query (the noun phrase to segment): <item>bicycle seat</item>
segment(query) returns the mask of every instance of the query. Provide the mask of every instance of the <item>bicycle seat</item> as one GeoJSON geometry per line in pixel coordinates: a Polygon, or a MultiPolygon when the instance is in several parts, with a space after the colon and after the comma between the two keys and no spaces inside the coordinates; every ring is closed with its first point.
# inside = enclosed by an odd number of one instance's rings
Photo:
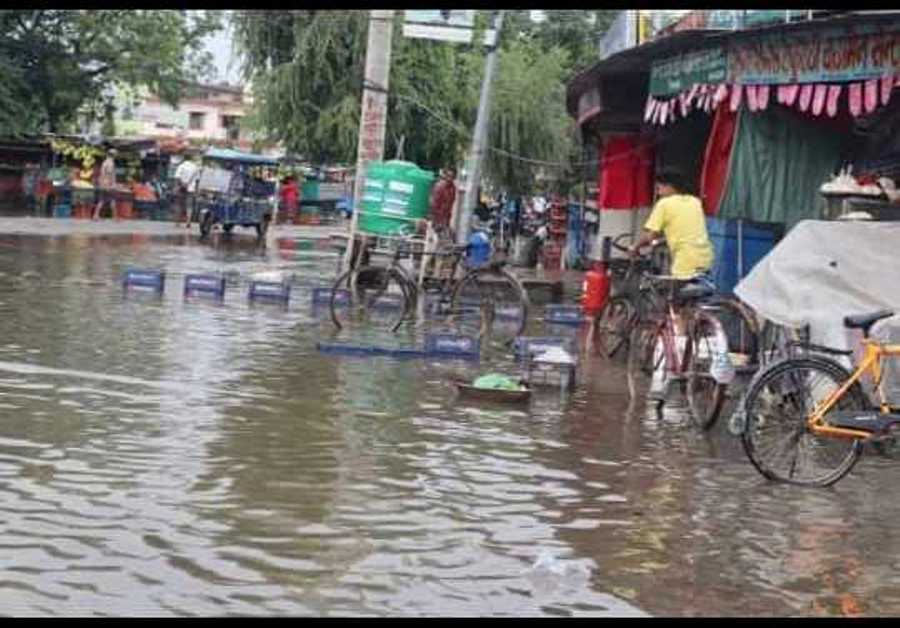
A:
{"type": "Polygon", "coordinates": [[[892,310],[884,309],[868,314],[849,316],[844,317],[844,326],[850,329],[862,329],[865,336],[867,336],[870,329],[875,323],[879,321],[894,315],[892,310]]]}
{"type": "Polygon", "coordinates": [[[691,283],[682,287],[678,292],[678,299],[685,301],[699,301],[714,296],[716,292],[715,288],[709,285],[702,283],[691,283]]]}
{"type": "Polygon", "coordinates": [[[684,284],[692,280],[689,278],[683,278],[667,275],[647,274],[647,279],[653,282],[662,284],[665,283],[677,285],[684,284]]]}

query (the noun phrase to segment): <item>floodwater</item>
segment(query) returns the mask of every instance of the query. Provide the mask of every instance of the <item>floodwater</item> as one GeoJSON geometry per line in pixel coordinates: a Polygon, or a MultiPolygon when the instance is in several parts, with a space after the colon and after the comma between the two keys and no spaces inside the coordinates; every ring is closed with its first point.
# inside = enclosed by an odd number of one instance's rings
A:
{"type": "MultiPolygon", "coordinates": [[[[186,236],[62,233],[54,235],[0,235],[0,611],[15,616],[129,615],[529,616],[888,615],[900,613],[900,536],[892,522],[900,512],[896,469],[889,461],[868,456],[836,488],[815,490],[772,485],[758,475],[722,422],[709,437],[695,432],[674,412],[659,418],[630,403],[621,367],[594,358],[582,362],[579,389],[569,398],[551,389],[536,396],[528,408],[480,407],[459,402],[448,377],[496,370],[517,373],[512,357],[493,350],[479,364],[343,357],[317,353],[316,340],[332,338],[332,327],[310,307],[309,287],[331,279],[336,257],[324,249],[298,250],[295,240],[273,233],[268,247],[260,250],[249,233],[203,245],[186,236]],[[277,269],[295,276],[290,308],[247,304],[247,284],[252,273],[277,269]],[[182,298],[183,275],[194,272],[226,272],[229,287],[224,305],[182,298]],[[129,266],[166,268],[165,297],[124,295],[118,277],[129,266]]],[[[534,323],[533,335],[554,334],[534,323]]]]}

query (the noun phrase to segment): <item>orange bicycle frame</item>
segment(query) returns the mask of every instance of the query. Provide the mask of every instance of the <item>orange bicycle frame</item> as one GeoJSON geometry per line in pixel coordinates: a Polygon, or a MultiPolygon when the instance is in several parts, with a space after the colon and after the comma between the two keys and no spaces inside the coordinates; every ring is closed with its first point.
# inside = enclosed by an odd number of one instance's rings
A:
{"type": "Polygon", "coordinates": [[[891,410],[881,386],[883,373],[882,362],[885,357],[892,356],[900,356],[900,345],[883,345],[873,339],[865,338],[861,341],[864,347],[864,356],[850,377],[836,390],[827,397],[811,414],[806,421],[812,432],[819,435],[836,438],[855,439],[868,438],[872,434],[867,431],[826,425],[823,418],[847,392],[850,388],[860,380],[865,373],[871,373],[878,393],[881,413],[887,413],[891,410]]]}

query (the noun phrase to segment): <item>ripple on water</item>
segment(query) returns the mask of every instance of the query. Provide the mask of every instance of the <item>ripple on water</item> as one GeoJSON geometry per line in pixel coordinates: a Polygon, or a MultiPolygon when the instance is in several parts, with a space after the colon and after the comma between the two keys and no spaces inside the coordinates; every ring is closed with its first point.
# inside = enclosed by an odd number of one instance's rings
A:
{"type": "MultiPolygon", "coordinates": [[[[698,437],[675,411],[662,418],[632,415],[626,398],[614,393],[622,369],[605,361],[588,362],[579,394],[562,402],[557,391],[537,392],[526,410],[458,405],[449,377],[498,371],[518,374],[520,367],[509,354],[487,349],[481,364],[341,358],[316,353],[315,341],[335,336],[328,321],[310,312],[308,287],[297,283],[290,309],[248,306],[246,281],[253,273],[274,270],[319,283],[333,276],[333,259],[257,248],[253,237],[239,229],[230,242],[215,236],[207,246],[186,237],[7,236],[29,252],[0,251],[0,278],[6,288],[0,312],[0,497],[3,501],[0,598],[5,612],[16,615],[401,615],[592,616],[655,614],[672,615],[838,615],[857,607],[867,614],[893,614],[900,609],[894,578],[892,465],[867,459],[832,491],[802,491],[763,482],[724,431],[698,437]],[[123,297],[117,278],[127,266],[165,267],[170,277],[163,299],[123,297]],[[223,305],[183,301],[179,286],[185,272],[226,272],[229,288],[223,305]],[[544,551],[572,568],[535,574],[535,563],[544,551]]],[[[371,334],[365,341],[419,343],[420,331],[391,338],[371,334]]]]}

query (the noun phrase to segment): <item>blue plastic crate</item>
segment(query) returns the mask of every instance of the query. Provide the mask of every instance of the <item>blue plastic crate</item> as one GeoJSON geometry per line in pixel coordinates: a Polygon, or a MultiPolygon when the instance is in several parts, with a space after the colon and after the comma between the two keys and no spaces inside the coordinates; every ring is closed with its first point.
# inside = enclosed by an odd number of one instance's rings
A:
{"type": "Polygon", "coordinates": [[[374,355],[402,359],[408,359],[421,358],[425,357],[426,353],[423,349],[409,348],[385,347],[377,347],[371,347],[374,351],[374,355]]]}
{"type": "Polygon", "coordinates": [[[572,353],[575,348],[574,340],[569,337],[555,336],[533,337],[521,336],[515,339],[514,346],[515,354],[517,358],[521,358],[525,356],[530,352],[532,353],[554,347],[561,347],[572,353]]]}
{"type": "Polygon", "coordinates": [[[343,355],[360,356],[371,356],[375,355],[375,348],[367,345],[358,345],[350,343],[338,342],[317,342],[317,350],[324,353],[343,355]]]}
{"type": "Polygon", "coordinates": [[[150,289],[160,293],[164,292],[165,278],[165,272],[153,269],[129,269],[124,272],[122,283],[125,289],[131,288],[150,289]]]}
{"type": "Polygon", "coordinates": [[[505,320],[514,321],[521,320],[523,313],[523,308],[519,305],[500,305],[495,308],[495,317],[499,320],[505,320]]]}
{"type": "Polygon", "coordinates": [[[53,216],[57,218],[70,218],[72,214],[72,206],[69,204],[56,204],[53,209],[53,216]]]}
{"type": "Polygon", "coordinates": [[[545,322],[549,323],[567,325],[581,325],[585,320],[581,306],[575,305],[564,305],[552,304],[545,306],[545,322]]]}
{"type": "Polygon", "coordinates": [[[184,280],[184,295],[189,296],[200,294],[212,295],[223,300],[225,294],[226,284],[224,276],[204,274],[187,274],[184,280]]]}
{"type": "Polygon", "coordinates": [[[248,296],[251,301],[261,299],[282,302],[287,304],[290,298],[291,287],[289,283],[261,281],[251,281],[248,296]]]}
{"type": "Polygon", "coordinates": [[[457,357],[468,359],[478,358],[480,355],[480,343],[479,339],[475,337],[452,334],[427,334],[425,340],[425,352],[427,356],[457,357]]]}
{"type": "Polygon", "coordinates": [[[380,310],[395,310],[400,309],[404,306],[405,298],[401,295],[389,294],[381,296],[370,305],[375,309],[380,310]]]}
{"type": "MultiPolygon", "coordinates": [[[[330,306],[332,292],[332,288],[328,287],[318,287],[312,289],[312,301],[313,305],[323,305],[330,306]]],[[[349,290],[345,289],[338,289],[336,292],[335,305],[343,307],[349,305],[351,298],[351,294],[349,290]]]]}

